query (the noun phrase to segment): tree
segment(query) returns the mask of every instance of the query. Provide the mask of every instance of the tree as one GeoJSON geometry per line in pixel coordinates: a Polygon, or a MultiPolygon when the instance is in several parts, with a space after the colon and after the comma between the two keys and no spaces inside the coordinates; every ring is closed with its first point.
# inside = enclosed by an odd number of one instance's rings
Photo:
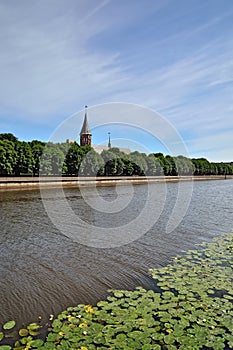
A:
{"type": "Polygon", "coordinates": [[[154,156],[153,154],[149,154],[147,158],[148,168],[147,175],[152,176],[158,175],[157,174],[157,160],[154,156]]]}
{"type": "Polygon", "coordinates": [[[80,166],[83,159],[85,153],[84,152],[83,147],[81,147],[75,142],[71,144],[69,149],[65,157],[66,174],[69,175],[73,175],[78,176],[80,166]]]}
{"type": "Polygon", "coordinates": [[[179,175],[192,175],[194,172],[194,166],[192,162],[189,158],[180,155],[176,157],[174,157],[175,165],[176,163],[177,173],[179,175]]]}
{"type": "Polygon", "coordinates": [[[153,153],[154,157],[157,158],[164,158],[164,157],[163,153],[159,152],[157,153],[153,153]]]}
{"type": "Polygon", "coordinates": [[[145,153],[140,153],[137,151],[130,153],[130,158],[132,162],[134,169],[134,170],[133,174],[135,175],[144,176],[147,172],[148,170],[147,157],[145,153]]]}
{"type": "Polygon", "coordinates": [[[133,163],[128,156],[124,157],[123,156],[122,160],[124,164],[123,174],[122,175],[126,176],[130,176],[134,174],[134,165],[133,163]]]}
{"type": "Polygon", "coordinates": [[[175,161],[173,157],[169,155],[166,155],[165,160],[165,162],[167,166],[167,171],[166,175],[173,176],[177,176],[177,169],[175,161]]]}
{"type": "Polygon", "coordinates": [[[59,149],[61,150],[65,157],[70,147],[70,144],[66,142],[62,142],[64,143],[58,143],[56,144],[59,149]]]}
{"type": "Polygon", "coordinates": [[[62,173],[63,167],[63,163],[65,158],[63,153],[56,144],[50,142],[48,143],[47,143],[45,148],[44,148],[40,163],[40,174],[43,175],[61,175],[62,173]]]}
{"type": "Polygon", "coordinates": [[[164,175],[164,167],[163,169],[164,163],[164,157],[162,153],[159,153],[160,157],[157,157],[157,154],[153,154],[153,155],[155,158],[156,170],[156,174],[154,175],[159,176],[164,175]]]}
{"type": "Polygon", "coordinates": [[[0,140],[0,175],[5,175],[5,176],[13,174],[17,156],[13,142],[6,139],[2,139],[4,140],[0,140]]]}
{"type": "Polygon", "coordinates": [[[19,140],[11,133],[1,133],[0,136],[0,140],[6,140],[10,141],[14,143],[15,143],[19,140]]]}
{"type": "Polygon", "coordinates": [[[84,156],[82,161],[80,165],[79,171],[79,175],[82,176],[97,176],[104,175],[104,162],[101,156],[102,155],[100,155],[92,149],[84,156]]]}
{"type": "Polygon", "coordinates": [[[195,167],[194,171],[194,175],[207,175],[211,174],[210,164],[208,160],[204,158],[199,158],[197,159],[192,159],[192,161],[195,167]]]}
{"type": "Polygon", "coordinates": [[[115,147],[108,150],[103,150],[101,154],[102,158],[104,161],[104,172],[105,176],[121,176],[125,174],[125,166],[126,168],[125,157],[126,155],[117,148],[115,147]]]}
{"type": "Polygon", "coordinates": [[[33,166],[33,156],[30,145],[26,142],[17,141],[15,145],[15,150],[17,155],[16,160],[14,167],[14,172],[16,176],[20,176],[22,174],[32,174],[33,166]]]}
{"type": "Polygon", "coordinates": [[[229,164],[226,164],[226,174],[229,175],[233,175],[233,166],[229,164]]]}
{"type": "Polygon", "coordinates": [[[169,169],[168,164],[163,154],[163,153],[158,152],[160,153],[153,153],[154,157],[155,157],[157,166],[156,175],[160,176],[162,175],[166,175],[168,173],[169,169]]]}
{"type": "Polygon", "coordinates": [[[63,143],[47,143],[36,140],[29,142],[19,141],[12,133],[2,133],[0,136],[0,176],[28,174],[39,175],[39,173],[46,175],[54,175],[67,174],[65,175],[98,176],[102,175],[111,176],[127,176],[136,175],[143,176],[148,175],[152,176],[157,175],[163,175],[167,176],[172,175],[233,175],[233,166],[229,163],[213,163],[204,158],[190,159],[181,155],[176,157],[168,155],[165,156],[160,152],[147,155],[136,151],[129,154],[124,154],[117,146],[105,151],[100,155],[93,150],[90,145],[80,146],[75,142],[73,144],[63,143]]]}
{"type": "Polygon", "coordinates": [[[31,150],[33,157],[33,166],[32,168],[33,176],[39,175],[40,166],[40,162],[43,152],[43,151],[45,147],[45,142],[43,142],[36,140],[32,140],[34,141],[29,142],[30,148],[31,146],[31,150]]]}

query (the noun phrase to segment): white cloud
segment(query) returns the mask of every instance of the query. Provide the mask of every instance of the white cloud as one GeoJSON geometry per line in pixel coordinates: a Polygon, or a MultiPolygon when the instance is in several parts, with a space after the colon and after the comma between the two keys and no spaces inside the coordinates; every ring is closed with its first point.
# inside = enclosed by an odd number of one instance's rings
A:
{"type": "Polygon", "coordinates": [[[233,157],[232,150],[232,130],[226,130],[221,132],[216,132],[213,134],[205,135],[205,137],[196,138],[187,142],[188,147],[192,148],[192,157],[204,157],[212,161],[232,161],[233,157]]]}
{"type": "MultiPolygon", "coordinates": [[[[2,15],[7,18],[13,17],[7,21],[2,21],[1,41],[2,50],[0,54],[0,73],[1,77],[0,94],[0,102],[4,110],[30,118],[37,116],[48,118],[48,116],[59,113],[68,113],[74,108],[94,97],[97,91],[99,96],[110,89],[125,81],[125,77],[121,72],[121,68],[117,61],[117,54],[103,54],[90,50],[86,44],[88,39],[100,30],[99,25],[95,27],[95,22],[90,19],[102,6],[95,7],[83,17],[79,24],[68,13],[60,14],[51,18],[51,22],[47,19],[43,20],[41,13],[37,14],[34,9],[25,15],[19,7],[16,19],[16,11],[2,4],[2,15]],[[33,20],[37,15],[42,17],[33,24],[33,20]],[[89,19],[90,23],[83,27],[82,23],[89,19]]],[[[107,5],[106,1],[101,5],[107,5]]]]}
{"type": "MultiPolygon", "coordinates": [[[[139,45],[137,34],[127,41],[128,32],[137,26],[146,26],[147,18],[154,16],[155,23],[160,21],[160,10],[170,6],[171,2],[157,2],[150,6],[142,6],[140,1],[132,3],[123,1],[116,3],[110,0],[96,1],[72,1],[58,0],[22,1],[0,2],[0,39],[1,43],[0,60],[0,115],[6,114],[17,122],[34,121],[35,125],[57,123],[65,116],[70,115],[85,104],[97,104],[105,102],[119,101],[139,104],[154,108],[167,117],[181,133],[184,137],[198,139],[197,143],[189,143],[191,153],[204,149],[204,140],[210,144],[213,140],[210,134],[215,133],[215,142],[220,148],[224,137],[226,142],[225,149],[230,147],[230,139],[232,139],[233,121],[232,115],[233,107],[233,62],[233,39],[229,29],[222,32],[214,31],[215,26],[221,27],[229,14],[224,12],[196,26],[184,27],[178,32],[161,35],[160,40],[154,40],[153,35],[139,45]],[[115,40],[119,34],[125,45],[114,47],[111,42],[111,38],[115,40]],[[211,40],[209,34],[204,41],[205,34],[212,31],[216,34],[211,40]]],[[[183,19],[180,8],[175,20],[183,19]]]]}

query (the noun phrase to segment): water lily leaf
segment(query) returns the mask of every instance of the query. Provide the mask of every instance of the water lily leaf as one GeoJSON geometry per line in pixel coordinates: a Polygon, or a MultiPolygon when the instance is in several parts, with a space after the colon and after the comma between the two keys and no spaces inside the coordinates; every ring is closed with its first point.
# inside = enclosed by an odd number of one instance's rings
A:
{"type": "Polygon", "coordinates": [[[142,350],[150,350],[155,349],[154,346],[153,346],[149,344],[146,344],[142,346],[142,350]]]}
{"type": "Polygon", "coordinates": [[[5,345],[1,345],[0,348],[2,350],[11,350],[11,346],[5,345]]]}
{"type": "Polygon", "coordinates": [[[126,341],[125,340],[127,336],[125,335],[127,334],[122,333],[120,335],[119,333],[116,337],[116,340],[120,342],[126,341]]]}
{"type": "Polygon", "coordinates": [[[226,299],[233,300],[233,297],[230,295],[225,294],[225,295],[222,296],[226,299]]]}
{"type": "Polygon", "coordinates": [[[62,326],[62,322],[60,320],[56,319],[55,319],[52,324],[52,327],[56,329],[56,330],[61,328],[62,326]]]}
{"type": "Polygon", "coordinates": [[[116,291],[115,290],[114,295],[116,298],[120,298],[123,297],[124,294],[120,291],[116,291]]]}
{"type": "Polygon", "coordinates": [[[36,336],[40,333],[39,332],[31,330],[29,330],[29,334],[32,336],[36,336]]]}
{"type": "Polygon", "coordinates": [[[57,338],[58,340],[59,336],[58,333],[49,333],[47,337],[47,341],[50,342],[54,342],[57,338]]]}
{"type": "Polygon", "coordinates": [[[105,338],[102,333],[101,333],[97,334],[97,335],[93,340],[94,343],[97,344],[105,344],[105,338]]]}
{"type": "Polygon", "coordinates": [[[14,328],[16,324],[17,323],[13,320],[7,322],[3,325],[3,329],[5,330],[9,330],[14,328]]]}
{"type": "Polygon", "coordinates": [[[4,333],[2,332],[0,332],[0,342],[4,337],[4,333]]]}
{"type": "Polygon", "coordinates": [[[16,341],[14,345],[16,348],[20,347],[21,345],[20,341],[16,341]]]}
{"type": "Polygon", "coordinates": [[[19,331],[19,335],[22,337],[24,337],[28,335],[29,333],[30,332],[26,329],[20,329],[19,331]]]}
{"type": "Polygon", "coordinates": [[[30,336],[26,337],[25,337],[21,339],[20,340],[21,344],[25,345],[34,339],[30,336]]]}
{"type": "Polygon", "coordinates": [[[30,342],[30,346],[33,348],[37,348],[43,345],[43,343],[44,343],[42,339],[38,339],[34,340],[30,342]]]}
{"type": "Polygon", "coordinates": [[[41,347],[40,346],[38,350],[54,350],[54,343],[49,343],[51,342],[47,343],[43,343],[45,344],[41,347]]]}
{"type": "Polygon", "coordinates": [[[173,344],[175,342],[175,338],[173,334],[171,333],[169,334],[164,336],[164,342],[167,344],[173,344]]]}
{"type": "Polygon", "coordinates": [[[88,350],[100,349],[149,350],[199,350],[207,348],[214,350],[222,350],[228,347],[233,349],[233,287],[232,267],[233,236],[217,240],[213,243],[208,244],[196,251],[189,251],[188,255],[175,258],[173,265],[169,265],[165,268],[151,269],[150,274],[155,278],[156,292],[139,287],[135,291],[113,290],[109,291],[114,295],[107,297],[106,301],[101,301],[93,308],[83,304],[69,308],[60,314],[53,322],[46,341],[34,339],[27,334],[36,335],[40,325],[32,324],[25,330],[20,330],[23,337],[20,341],[23,347],[15,343],[15,350],[20,350],[26,348],[36,348],[40,350],[69,350],[75,347],[75,349],[88,350]]]}
{"type": "Polygon", "coordinates": [[[107,301],[99,301],[97,304],[97,306],[103,308],[107,306],[108,305],[107,301]]]}
{"type": "Polygon", "coordinates": [[[229,335],[226,335],[226,339],[228,340],[228,344],[230,348],[233,348],[233,335],[229,334],[231,335],[227,334],[229,335]]]}
{"type": "Polygon", "coordinates": [[[28,325],[27,328],[29,331],[33,331],[37,330],[39,330],[37,329],[41,327],[36,323],[32,323],[28,325]]]}

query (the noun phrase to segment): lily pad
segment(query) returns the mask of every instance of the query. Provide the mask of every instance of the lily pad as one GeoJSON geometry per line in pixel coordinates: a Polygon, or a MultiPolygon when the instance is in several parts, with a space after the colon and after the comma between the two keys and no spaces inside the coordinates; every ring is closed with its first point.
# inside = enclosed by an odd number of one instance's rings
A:
{"type": "Polygon", "coordinates": [[[25,328],[19,330],[19,335],[22,337],[24,337],[28,335],[29,333],[28,329],[23,329],[25,328]]]}
{"type": "Polygon", "coordinates": [[[38,339],[34,340],[30,342],[30,346],[33,348],[37,348],[43,345],[43,343],[44,343],[42,339],[38,339]]]}
{"type": "Polygon", "coordinates": [[[3,325],[3,329],[6,330],[10,330],[14,328],[16,324],[17,323],[13,320],[7,322],[3,325]]]}
{"type": "Polygon", "coordinates": [[[30,323],[27,327],[28,330],[31,331],[35,331],[39,329],[41,327],[36,323],[30,323]]]}

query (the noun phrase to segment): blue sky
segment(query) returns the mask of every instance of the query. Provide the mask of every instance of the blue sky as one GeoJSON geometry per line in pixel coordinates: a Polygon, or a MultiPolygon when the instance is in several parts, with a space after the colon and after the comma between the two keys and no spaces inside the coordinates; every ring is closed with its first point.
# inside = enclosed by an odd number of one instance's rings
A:
{"type": "MultiPolygon", "coordinates": [[[[229,0],[95,0],[14,0],[8,1],[0,0],[0,132],[12,132],[21,140],[48,140],[60,124],[76,113],[82,110],[86,104],[90,107],[89,122],[92,129],[101,120],[105,127],[97,127],[93,133],[93,143],[104,143],[109,129],[115,145],[121,142],[116,139],[129,139],[145,146],[148,151],[164,151],[164,146],[149,135],[148,128],[140,133],[133,127],[127,129],[122,125],[117,129],[109,125],[115,121],[112,115],[103,113],[103,119],[95,117],[95,110],[92,106],[115,102],[140,105],[157,112],[169,123],[173,126],[184,142],[190,157],[205,157],[212,161],[233,161],[233,20],[233,2],[229,0]]],[[[150,121],[154,135],[157,119],[152,120],[149,112],[144,114],[134,113],[135,124],[143,127],[144,120],[150,121]]],[[[83,111],[74,120],[73,131],[78,135],[82,123],[83,111]]],[[[129,119],[126,112],[124,121],[132,124],[132,115],[129,119]]],[[[129,146],[125,140],[124,146],[129,146]]]]}

